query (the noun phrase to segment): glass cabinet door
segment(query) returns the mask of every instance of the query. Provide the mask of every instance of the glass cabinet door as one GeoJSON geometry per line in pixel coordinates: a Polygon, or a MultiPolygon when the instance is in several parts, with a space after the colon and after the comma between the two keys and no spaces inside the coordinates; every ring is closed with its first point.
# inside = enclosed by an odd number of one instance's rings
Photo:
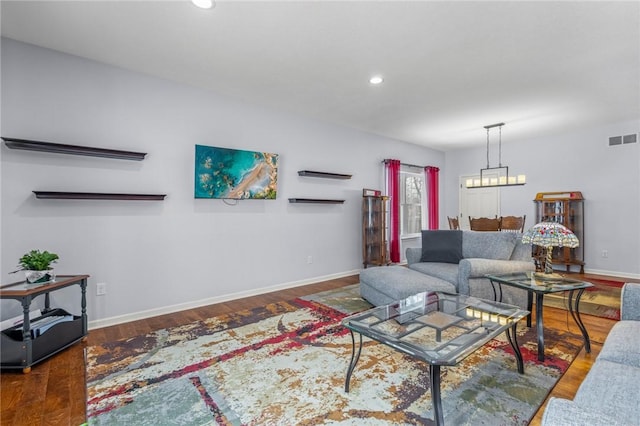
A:
{"type": "Polygon", "coordinates": [[[383,196],[367,196],[363,196],[362,207],[362,233],[363,255],[363,264],[365,268],[369,265],[374,265],[378,266],[388,264],[388,257],[386,235],[386,202],[389,197],[383,196]]]}
{"type": "MultiPolygon", "coordinates": [[[[562,264],[566,265],[567,272],[569,272],[572,265],[576,265],[580,267],[580,272],[584,272],[584,220],[583,203],[584,199],[581,192],[575,191],[571,192],[556,192],[538,193],[534,201],[536,204],[536,223],[545,221],[559,223],[570,229],[576,236],[581,244],[577,248],[557,247],[553,249],[552,262],[557,265],[562,264]]],[[[539,264],[544,261],[544,249],[534,246],[533,249],[533,256],[539,264]]]]}

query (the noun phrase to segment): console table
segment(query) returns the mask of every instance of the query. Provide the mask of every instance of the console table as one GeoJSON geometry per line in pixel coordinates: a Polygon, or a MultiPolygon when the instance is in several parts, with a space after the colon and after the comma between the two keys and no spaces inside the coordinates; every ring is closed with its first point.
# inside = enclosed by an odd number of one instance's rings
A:
{"type": "Polygon", "coordinates": [[[21,303],[24,315],[22,324],[3,330],[0,334],[0,368],[15,369],[21,368],[25,374],[31,372],[31,366],[55,354],[81,340],[87,335],[86,292],[88,275],[69,275],[56,277],[54,281],[41,284],[31,284],[24,281],[0,286],[0,299],[14,299],[21,303]],[[73,285],[79,285],[81,292],[81,315],[72,315],[62,309],[50,307],[50,293],[73,285]],[[66,316],[71,317],[69,321],[57,323],[37,337],[32,335],[31,324],[52,316],[66,316]],[[43,294],[45,298],[45,304],[41,317],[29,319],[32,300],[43,294]]]}

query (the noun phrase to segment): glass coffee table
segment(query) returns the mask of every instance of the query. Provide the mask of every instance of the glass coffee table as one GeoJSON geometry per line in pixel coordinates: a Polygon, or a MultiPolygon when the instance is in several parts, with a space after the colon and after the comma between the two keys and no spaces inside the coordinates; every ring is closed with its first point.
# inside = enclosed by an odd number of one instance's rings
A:
{"type": "Polygon", "coordinates": [[[516,358],[518,373],[524,373],[523,360],[516,338],[516,327],[519,320],[527,316],[529,312],[518,307],[497,302],[461,295],[454,295],[436,292],[427,292],[417,294],[401,301],[371,309],[345,318],[341,323],[351,331],[352,345],[352,353],[345,381],[345,391],[349,392],[350,380],[360,356],[362,348],[362,335],[384,344],[398,351],[428,363],[430,367],[430,385],[435,421],[437,425],[444,425],[440,388],[440,366],[453,366],[503,332],[505,332],[516,358]],[[356,346],[355,333],[359,334],[359,342],[356,346]]]}
{"type": "MultiPolygon", "coordinates": [[[[492,275],[486,275],[493,287],[496,300],[500,301],[502,297],[502,285],[510,286],[523,289],[528,291],[528,308],[530,312],[532,308],[532,295],[536,294],[536,319],[538,350],[538,361],[544,361],[543,299],[545,294],[561,292],[568,292],[567,302],[570,314],[579,328],[583,336],[586,352],[590,354],[590,340],[586,329],[580,317],[579,305],[582,294],[588,287],[593,287],[592,283],[568,278],[555,274],[549,274],[534,272],[521,272],[515,273],[492,275]],[[499,296],[496,292],[496,282],[498,284],[499,296]]],[[[530,318],[526,324],[530,327],[530,318]]]]}

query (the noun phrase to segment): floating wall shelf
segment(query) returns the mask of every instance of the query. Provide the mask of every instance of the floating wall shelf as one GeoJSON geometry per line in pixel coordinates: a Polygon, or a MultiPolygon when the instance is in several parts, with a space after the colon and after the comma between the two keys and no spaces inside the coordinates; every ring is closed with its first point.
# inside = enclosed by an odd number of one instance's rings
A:
{"type": "Polygon", "coordinates": [[[304,203],[327,204],[343,204],[346,200],[330,199],[322,199],[300,198],[289,198],[289,202],[292,203],[304,203]]]}
{"type": "Polygon", "coordinates": [[[351,179],[352,175],[347,174],[343,174],[324,172],[306,170],[297,171],[299,176],[314,177],[322,178],[341,179],[351,179]]]}
{"type": "Polygon", "coordinates": [[[167,194],[135,194],[113,193],[100,193],[78,192],[66,192],[44,191],[33,191],[37,199],[73,199],[80,200],[78,199],[89,200],[131,200],[154,201],[163,201],[167,194]]]}
{"type": "Polygon", "coordinates": [[[117,159],[141,161],[145,158],[146,153],[108,149],[74,145],[28,140],[12,138],[2,137],[7,147],[13,149],[36,151],[86,156],[90,156],[117,159]]]}

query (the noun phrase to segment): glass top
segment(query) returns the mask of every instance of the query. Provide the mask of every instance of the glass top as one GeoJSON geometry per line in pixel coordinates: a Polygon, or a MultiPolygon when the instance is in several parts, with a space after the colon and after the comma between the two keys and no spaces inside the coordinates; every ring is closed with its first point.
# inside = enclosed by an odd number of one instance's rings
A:
{"type": "Polygon", "coordinates": [[[401,301],[384,306],[380,306],[345,318],[342,322],[347,328],[435,365],[455,365],[471,353],[510,327],[516,322],[530,313],[515,306],[462,295],[453,295],[435,292],[426,292],[417,294],[401,301]]]}
{"type": "Polygon", "coordinates": [[[541,293],[550,293],[588,288],[594,286],[591,283],[579,280],[571,279],[555,273],[550,274],[535,272],[521,272],[514,273],[491,275],[485,275],[489,279],[501,283],[528,290],[541,293]]]}

